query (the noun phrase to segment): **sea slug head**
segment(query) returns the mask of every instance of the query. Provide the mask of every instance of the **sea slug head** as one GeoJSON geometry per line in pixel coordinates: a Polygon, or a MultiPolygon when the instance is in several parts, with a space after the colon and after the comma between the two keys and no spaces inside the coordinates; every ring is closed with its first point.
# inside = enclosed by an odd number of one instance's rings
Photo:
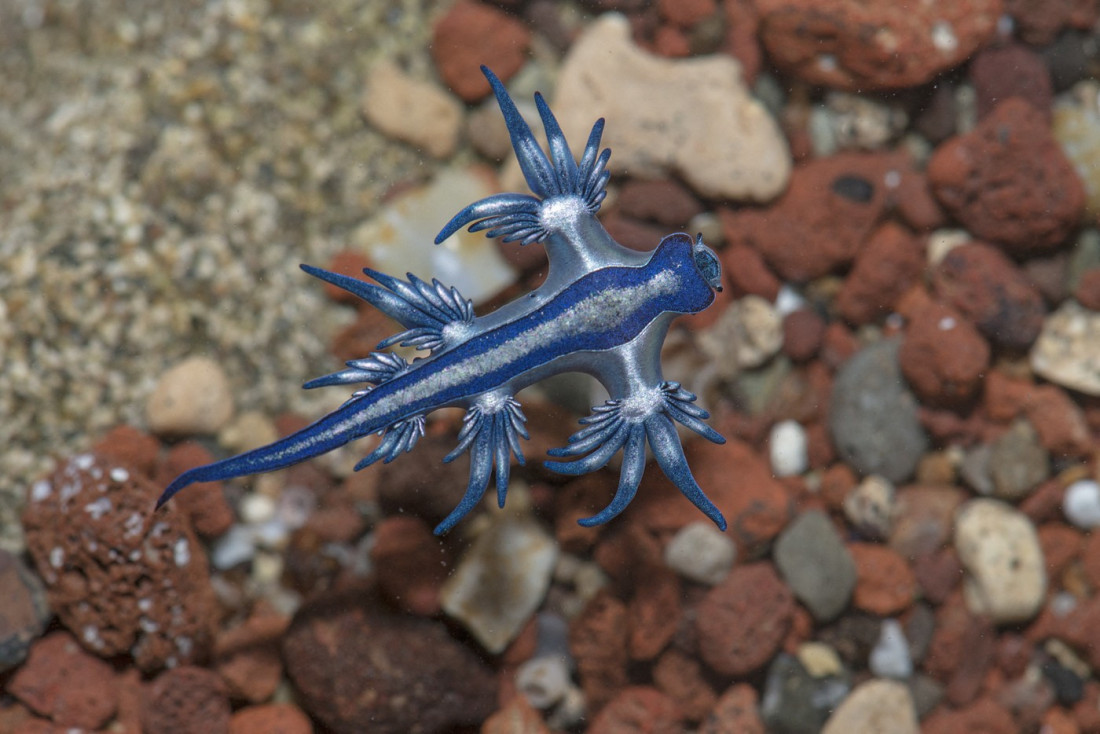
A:
{"type": "Polygon", "coordinates": [[[722,274],[720,262],[715,252],[703,243],[702,234],[698,233],[692,249],[695,265],[710,287],[717,292],[722,291],[722,274]]]}

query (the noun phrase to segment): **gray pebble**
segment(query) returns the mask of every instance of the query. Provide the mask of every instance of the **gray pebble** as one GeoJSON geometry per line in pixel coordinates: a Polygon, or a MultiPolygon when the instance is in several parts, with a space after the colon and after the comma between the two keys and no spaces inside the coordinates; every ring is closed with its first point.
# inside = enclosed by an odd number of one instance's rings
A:
{"type": "Polygon", "coordinates": [[[850,554],[828,518],[820,511],[810,511],[801,515],[782,532],[775,546],[774,553],[775,562],[785,580],[801,603],[805,605],[817,621],[830,621],[846,608],[856,581],[856,569],[850,554]]]}

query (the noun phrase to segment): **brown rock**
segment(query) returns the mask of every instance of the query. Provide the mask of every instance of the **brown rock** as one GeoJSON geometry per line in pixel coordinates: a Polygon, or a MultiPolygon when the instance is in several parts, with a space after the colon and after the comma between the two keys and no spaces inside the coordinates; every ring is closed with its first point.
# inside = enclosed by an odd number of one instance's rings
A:
{"type": "Polygon", "coordinates": [[[894,192],[893,201],[898,216],[912,229],[921,233],[929,232],[944,226],[946,222],[946,214],[934,196],[923,171],[910,171],[902,174],[894,192]]]}
{"type": "Polygon", "coordinates": [[[383,520],[375,529],[375,541],[370,553],[379,589],[382,595],[400,608],[421,616],[432,616],[440,612],[440,588],[450,571],[449,556],[442,541],[433,534],[425,522],[415,517],[395,516],[383,520]]]}
{"type": "Polygon", "coordinates": [[[1073,719],[1072,715],[1063,708],[1055,706],[1043,713],[1039,728],[1043,734],[1079,734],[1080,730],[1073,719]]]}
{"type": "Polygon", "coordinates": [[[1083,698],[1073,708],[1073,719],[1083,734],[1095,734],[1100,731],[1100,706],[1096,706],[1096,702],[1100,696],[1100,683],[1094,680],[1086,682],[1083,698]]]}
{"type": "Polygon", "coordinates": [[[606,591],[601,591],[588,602],[581,614],[574,618],[570,626],[569,639],[570,652],[575,660],[580,681],[589,709],[593,711],[599,710],[620,690],[628,685],[627,671],[628,653],[627,611],[625,605],[606,591]]]}
{"type": "Polygon", "coordinates": [[[852,603],[859,609],[884,617],[899,614],[911,605],[916,595],[917,585],[912,572],[904,559],[889,547],[872,543],[852,543],[847,546],[856,566],[857,580],[852,603]]]}
{"type": "Polygon", "coordinates": [[[31,645],[40,635],[52,617],[52,613],[47,604],[45,590],[41,581],[23,562],[21,558],[0,548],[0,601],[0,661],[0,674],[20,664],[25,658],[31,645]]]}
{"type": "Polygon", "coordinates": [[[56,631],[38,640],[31,648],[27,661],[16,672],[6,686],[6,690],[38,714],[45,716],[61,727],[96,729],[107,723],[115,713],[118,698],[114,671],[107,663],[85,652],[71,635],[63,631],[56,631]]]}
{"type": "Polygon", "coordinates": [[[695,722],[703,720],[715,707],[718,697],[706,679],[701,663],[694,657],[690,657],[675,649],[671,649],[662,654],[653,668],[652,674],[654,684],[674,701],[687,720],[695,722]]]}
{"type": "Polygon", "coordinates": [[[922,734],[959,734],[963,732],[979,734],[1013,734],[1018,730],[1009,712],[989,698],[983,698],[962,709],[956,710],[941,708],[934,711],[922,722],[921,730],[922,734]]]}
{"type": "Polygon", "coordinates": [[[1087,269],[1080,277],[1077,285],[1074,291],[1074,296],[1079,303],[1086,308],[1093,311],[1100,311],[1100,267],[1087,269]]]}
{"type": "Polygon", "coordinates": [[[800,308],[786,315],[783,320],[783,353],[795,362],[802,362],[812,359],[817,353],[823,341],[827,324],[823,318],[810,308],[800,308]]]}
{"type": "Polygon", "coordinates": [[[974,700],[980,692],[987,672],[994,660],[996,652],[996,635],[991,623],[987,619],[976,617],[968,611],[960,593],[952,595],[936,613],[936,624],[931,643],[923,663],[925,671],[945,685],[945,698],[955,706],[961,706],[974,700]]]}
{"type": "Polygon", "coordinates": [[[916,313],[908,323],[899,352],[899,361],[902,373],[920,400],[930,405],[942,407],[962,405],[976,394],[990,361],[990,347],[975,327],[955,310],[942,304],[934,303],[916,313]]]}
{"type": "Polygon", "coordinates": [[[256,703],[268,700],[281,682],[283,670],[280,652],[281,640],[290,620],[283,615],[261,606],[241,625],[219,633],[214,646],[214,668],[226,684],[230,693],[234,698],[256,703]]]}
{"type": "Polygon", "coordinates": [[[970,63],[969,74],[974,89],[979,119],[985,118],[1000,101],[1013,97],[1022,99],[1049,118],[1053,97],[1053,89],[1050,74],[1042,57],[1022,44],[1008,44],[1001,46],[993,46],[981,50],[970,63]]]}
{"type": "Polygon", "coordinates": [[[761,36],[770,58],[783,70],[812,84],[857,91],[897,88],[922,84],[944,70],[960,64],[993,36],[1002,7],[1000,0],[973,0],[941,6],[936,4],[898,5],[887,3],[866,3],[852,0],[762,0],[757,4],[761,25],[761,36]]]}
{"type": "Polygon", "coordinates": [[[635,660],[651,660],[659,654],[674,636],[682,616],[680,579],[678,575],[663,564],[652,564],[635,582],[633,595],[627,607],[630,632],[629,647],[631,657],[635,660]]]}
{"type": "MultiPolygon", "coordinates": [[[[225,498],[221,481],[195,483],[174,498],[173,503],[188,517],[197,533],[208,538],[219,536],[228,531],[235,521],[234,513],[225,498]]],[[[156,474],[156,483],[160,486],[165,486],[182,472],[211,462],[215,459],[206,448],[194,441],[184,441],[172,447],[156,474]]]]}
{"type": "Polygon", "coordinates": [[[927,174],[934,193],[947,210],[978,238],[995,241],[1011,254],[1024,255],[1051,250],[1061,244],[1079,225],[1085,207],[1085,192],[1077,174],[1052,136],[1049,124],[1041,113],[1022,99],[1012,98],[1003,101],[970,133],[952,138],[937,148],[928,164],[927,174]]]}
{"type": "Polygon", "coordinates": [[[723,582],[710,590],[697,607],[695,621],[702,658],[711,669],[722,675],[745,675],[761,667],[775,654],[789,629],[795,604],[791,592],[768,563],[757,563],[744,566],[736,566],[723,582]]]}
{"type": "Polygon", "coordinates": [[[831,368],[835,370],[860,349],[860,343],[853,333],[842,323],[835,321],[827,325],[820,354],[822,361],[831,368]]]}
{"type": "Polygon", "coordinates": [[[154,503],[161,490],[133,469],[92,454],[82,454],[62,464],[51,476],[34,484],[22,518],[29,552],[46,586],[50,605],[67,628],[80,631],[81,644],[100,655],[130,654],[141,669],[150,671],[171,663],[184,663],[202,656],[209,645],[218,613],[209,578],[206,556],[187,522],[173,504],[154,513],[154,503]]]}
{"type": "MultiPolygon", "coordinates": [[[[724,279],[729,283],[733,295],[740,297],[747,295],[758,295],[772,303],[777,296],[780,284],[778,278],[771,272],[761,256],[757,251],[748,246],[734,243],[723,250],[720,254],[722,262],[724,279]]],[[[720,210],[720,215],[726,211],[720,210]]]]}
{"type": "MultiPolygon", "coordinates": [[[[1038,536],[1046,568],[1047,578],[1054,580],[1060,578],[1063,571],[1075,560],[1081,555],[1083,541],[1082,534],[1071,526],[1058,522],[1048,522],[1041,525],[1038,529],[1038,536]]],[[[1095,580],[1100,581],[1100,577],[1095,580]]]]}
{"type": "Polygon", "coordinates": [[[1083,549],[1078,546],[1082,562],[1082,571],[1086,579],[1094,589],[1100,589],[1100,533],[1092,532],[1085,537],[1083,549]]]}
{"type": "Polygon", "coordinates": [[[758,713],[758,699],[755,689],[744,682],[732,686],[721,696],[713,710],[700,727],[699,734],[765,734],[766,729],[758,713]]]}
{"type": "Polygon", "coordinates": [[[486,720],[480,730],[480,734],[551,734],[551,729],[547,726],[539,712],[521,695],[514,695],[495,713],[486,720]]]}
{"type": "Polygon", "coordinates": [[[1070,27],[1084,30],[1090,28],[1096,22],[1098,7],[1095,2],[1076,0],[1005,0],[1004,5],[1005,14],[1012,17],[1015,22],[1015,31],[1024,42],[1037,46],[1044,46],[1054,41],[1063,28],[1070,27]]]}
{"type": "Polygon", "coordinates": [[[895,223],[887,222],[874,231],[856,256],[852,270],[845,279],[837,298],[836,304],[842,316],[850,322],[857,325],[873,322],[888,314],[894,307],[900,297],[920,278],[925,266],[924,245],[918,238],[895,223]]]}
{"type": "Polygon", "coordinates": [[[956,487],[943,485],[912,485],[901,488],[897,494],[894,515],[894,520],[889,539],[889,545],[903,557],[911,558],[932,553],[945,546],[952,537],[954,524],[954,514],[965,498],[964,493],[956,487]]]}
{"type": "Polygon", "coordinates": [[[314,728],[307,716],[297,707],[288,703],[273,703],[246,707],[234,713],[229,723],[229,734],[312,734],[314,728]]]}
{"type": "Polygon", "coordinates": [[[517,18],[492,6],[471,0],[460,0],[435,24],[430,50],[442,80],[465,101],[474,102],[490,94],[489,84],[480,71],[480,65],[486,65],[500,78],[506,82],[523,66],[531,39],[530,31],[517,18]]]}
{"type": "Polygon", "coordinates": [[[716,0],[658,0],[657,7],[658,12],[662,19],[681,28],[690,28],[702,21],[713,16],[718,10],[716,0]]]}
{"type": "Polygon", "coordinates": [[[128,425],[119,425],[105,433],[93,446],[93,452],[135,469],[148,478],[153,477],[161,446],[160,441],[150,434],[128,425]]]}
{"type": "MultiPolygon", "coordinates": [[[[364,280],[364,268],[370,268],[372,264],[365,254],[357,250],[346,249],[336,253],[327,264],[326,269],[332,272],[349,277],[364,280]]],[[[335,302],[358,306],[363,303],[357,296],[327,281],[322,281],[322,289],[326,297],[335,302]]]]}
{"type": "Polygon", "coordinates": [[[1009,376],[997,369],[991,369],[986,375],[983,385],[983,403],[986,413],[990,419],[999,423],[1009,423],[1019,416],[1028,402],[1034,386],[1030,381],[1009,376]]]}
{"type": "Polygon", "coordinates": [[[680,713],[673,700],[655,688],[644,686],[633,686],[622,690],[596,716],[587,730],[587,734],[682,734],[684,730],[680,723],[680,713]]]}
{"type": "Polygon", "coordinates": [[[653,180],[629,179],[621,188],[616,203],[617,209],[627,216],[661,225],[667,228],[686,231],[691,220],[703,211],[703,207],[690,190],[685,186],[671,179],[653,180]]]}
{"type": "Polygon", "coordinates": [[[1029,392],[1025,406],[1025,415],[1038,435],[1040,444],[1057,457],[1087,455],[1093,448],[1093,443],[1083,411],[1061,387],[1047,384],[1036,386],[1029,392]]]}
{"type": "Polygon", "coordinates": [[[943,258],[933,271],[933,287],[938,299],[958,310],[963,316],[975,324],[982,333],[995,344],[1014,349],[1026,349],[1037,337],[1043,323],[1044,307],[1040,294],[1024,277],[1012,262],[992,246],[977,242],[971,242],[954,248],[943,258]]]}
{"type": "Polygon", "coordinates": [[[470,649],[454,640],[440,622],[394,613],[383,606],[367,588],[349,586],[341,590],[321,593],[299,609],[284,639],[283,652],[288,675],[298,690],[301,705],[335,734],[421,734],[480,723],[494,710],[496,685],[493,674],[470,649]]]}
{"type": "Polygon", "coordinates": [[[208,670],[193,666],[182,666],[162,673],[144,689],[141,714],[142,731],[155,732],[172,732],[180,734],[229,734],[231,710],[224,684],[216,674],[208,670]]]}
{"type": "Polygon", "coordinates": [[[658,27],[654,33],[652,49],[655,54],[669,58],[685,58],[691,54],[691,44],[684,30],[669,24],[665,24],[658,27]]]}

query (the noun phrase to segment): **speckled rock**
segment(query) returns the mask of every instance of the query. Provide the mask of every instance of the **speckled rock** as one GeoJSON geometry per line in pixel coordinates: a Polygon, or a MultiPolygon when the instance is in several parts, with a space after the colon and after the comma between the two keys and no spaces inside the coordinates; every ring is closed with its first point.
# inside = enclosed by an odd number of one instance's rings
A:
{"type": "Polygon", "coordinates": [[[674,701],[668,696],[655,688],[647,686],[632,686],[622,690],[597,714],[586,731],[590,734],[678,734],[684,730],[680,725],[680,713],[674,701]]]}
{"type": "Polygon", "coordinates": [[[32,647],[26,663],[20,667],[5,687],[7,691],[37,713],[47,717],[58,726],[89,729],[97,729],[107,723],[114,714],[118,703],[117,681],[111,665],[85,652],[71,635],[63,631],[56,631],[37,641],[32,647]]]}
{"type": "Polygon", "coordinates": [[[710,522],[697,522],[686,525],[675,534],[665,547],[664,554],[665,564],[685,578],[712,586],[721,582],[730,571],[736,558],[736,545],[710,522]]]}
{"type": "Polygon", "coordinates": [[[520,20],[500,9],[484,3],[471,0],[462,0],[451,7],[435,25],[430,49],[437,68],[445,83],[466,101],[471,102],[486,96],[491,91],[488,83],[480,71],[480,65],[487,65],[502,79],[507,80],[517,72],[526,60],[526,52],[531,40],[530,31],[520,20]]]}
{"type": "Polygon", "coordinates": [[[314,730],[309,718],[297,706],[287,703],[271,703],[242,708],[233,714],[229,724],[229,734],[312,734],[314,730]]]}
{"type": "Polygon", "coordinates": [[[1030,353],[1030,363],[1035,373],[1059,385],[1091,395],[1100,395],[1100,314],[1083,308],[1072,301],[1067,301],[1042,324],[1042,330],[1030,353]]]}
{"type": "Polygon", "coordinates": [[[736,567],[725,580],[707,593],[696,609],[695,626],[699,639],[700,652],[705,663],[720,675],[745,675],[763,666],[775,653],[789,629],[795,604],[792,594],[769,563],[755,563],[736,567]]]}
{"type": "Polygon", "coordinates": [[[968,574],[964,586],[967,606],[976,613],[988,615],[997,623],[1021,622],[1030,619],[1038,610],[1044,597],[1047,582],[1043,557],[1035,528],[1027,517],[1010,506],[996,500],[975,499],[962,506],[957,515],[954,545],[968,574]]]}
{"type": "Polygon", "coordinates": [[[3,611],[0,615],[0,674],[23,662],[33,641],[41,634],[52,615],[47,603],[45,591],[41,580],[26,567],[21,559],[5,550],[0,550],[0,597],[3,601],[3,611]]]}
{"type": "Polygon", "coordinates": [[[383,61],[376,64],[369,73],[362,101],[364,118],[387,136],[404,141],[423,149],[436,158],[447,158],[453,153],[457,145],[463,119],[463,109],[459,101],[433,83],[410,77],[391,61],[383,61]]]}
{"type": "Polygon", "coordinates": [[[1076,171],[1086,192],[1086,209],[1090,216],[1100,215],[1100,109],[1096,106],[1100,92],[1100,85],[1094,80],[1087,80],[1076,85],[1070,94],[1060,96],[1053,109],[1052,133],[1076,171]]]}
{"type": "Polygon", "coordinates": [[[699,734],[765,734],[765,726],[758,713],[758,697],[754,688],[744,682],[732,686],[721,695],[712,711],[699,728],[699,734]]]}
{"type": "Polygon", "coordinates": [[[746,245],[758,251],[772,268],[787,280],[800,282],[819,277],[850,263],[872,231],[884,212],[890,195],[887,179],[911,166],[905,156],[895,154],[843,153],[799,164],[792,173],[790,185],[774,203],[764,208],[747,208],[734,211],[720,210],[723,232],[728,243],[735,245],[746,245]],[[792,242],[802,243],[799,247],[791,247],[792,242]]]}
{"type": "Polygon", "coordinates": [[[1053,99],[1053,91],[1051,77],[1043,58],[1023,44],[1010,44],[984,48],[974,57],[969,66],[969,74],[974,90],[978,118],[982,119],[993,110],[998,103],[1010,97],[1017,97],[1025,100],[1036,110],[1048,116],[1053,99]]]}
{"type": "Polygon", "coordinates": [[[712,326],[697,332],[697,345],[715,364],[723,377],[732,378],[742,370],[759,367],[780,351],[783,338],[782,321],[774,306],[759,296],[747,295],[727,307],[712,326]]]}
{"type": "Polygon", "coordinates": [[[774,550],[775,563],[798,600],[807,607],[817,621],[830,621],[847,607],[857,580],[857,571],[851,555],[847,550],[829,519],[820,511],[810,511],[802,514],[787,527],[777,540],[774,550]]]}
{"type": "Polygon", "coordinates": [[[854,529],[867,538],[881,540],[889,535],[896,516],[896,489],[893,483],[881,476],[871,475],[861,481],[844,496],[842,506],[845,516],[854,529]]]}
{"type": "Polygon", "coordinates": [[[910,386],[923,403],[934,406],[959,406],[974,397],[989,366],[990,358],[990,346],[974,325],[949,306],[933,302],[913,313],[904,334],[898,357],[902,373],[910,386]]]}
{"type": "Polygon", "coordinates": [[[470,549],[465,553],[443,586],[440,596],[443,611],[450,617],[460,622],[491,654],[501,653],[520,631],[537,608],[545,595],[558,554],[557,544],[532,520],[508,513],[495,516],[492,525],[477,537],[470,549]]]}
{"type": "Polygon", "coordinates": [[[1002,5],[1000,0],[972,0],[947,6],[924,4],[913,6],[862,3],[849,0],[767,0],[756,4],[761,24],[761,37],[770,57],[780,68],[810,83],[856,91],[896,88],[924,83],[940,72],[961,63],[993,36],[1002,5]]]}
{"type": "Polygon", "coordinates": [[[847,547],[855,566],[857,577],[852,601],[855,607],[882,617],[897,615],[909,607],[915,599],[917,592],[917,584],[912,572],[904,558],[887,546],[871,543],[851,543],[847,547]]]}
{"type": "Polygon", "coordinates": [[[1022,419],[1013,423],[1012,427],[993,442],[990,451],[988,468],[993,487],[993,493],[998,497],[1014,502],[1025,497],[1049,476],[1049,454],[1039,442],[1037,434],[1028,421],[1022,419]]]}
{"type": "Polygon", "coordinates": [[[856,325],[873,322],[888,314],[908,288],[919,281],[925,267],[924,246],[920,239],[896,223],[888,222],[875,229],[865,244],[858,250],[851,270],[837,295],[836,305],[843,318],[856,325]]]}
{"type": "Polygon", "coordinates": [[[928,178],[933,191],[944,207],[976,237],[995,241],[1007,251],[1019,255],[1048,251],[1060,245],[1080,223],[1085,208],[1085,192],[1080,180],[1051,134],[1049,124],[1042,114],[1022,99],[1011,98],[1001,102],[971,133],[953,138],[937,148],[928,165],[928,178]]]}
{"type": "Polygon", "coordinates": [[[902,683],[884,680],[870,680],[857,687],[841,703],[825,724],[821,734],[848,734],[856,732],[863,734],[917,734],[920,730],[912,697],[908,688],[902,683]]]}
{"type": "Polygon", "coordinates": [[[765,201],[779,193],[786,184],[791,164],[786,142],[764,107],[750,95],[741,80],[739,66],[731,58],[718,55],[679,62],[652,56],[631,43],[629,22],[618,14],[605,14],[589,25],[570,50],[559,73],[554,109],[569,140],[585,140],[594,120],[602,116],[608,120],[603,143],[613,150],[609,169],[649,179],[674,173],[705,197],[765,201]]]}
{"type": "Polygon", "coordinates": [[[1043,327],[1044,307],[1041,294],[1024,276],[1016,265],[995,248],[985,243],[971,242],[952,248],[937,264],[932,273],[933,292],[940,300],[953,307],[973,323],[993,344],[1015,349],[1025,349],[1032,344],[1043,327]]]}
{"type": "Polygon", "coordinates": [[[46,586],[51,607],[87,648],[101,655],[130,654],[144,671],[189,661],[205,654],[218,614],[209,578],[206,558],[187,521],[171,506],[154,513],[154,502],[161,489],[123,465],[84,453],[65,462],[54,474],[33,484],[22,519],[29,551],[46,586]]]}
{"type": "Polygon", "coordinates": [[[141,720],[143,731],[156,732],[178,732],[182,734],[228,734],[231,715],[230,703],[223,683],[214,672],[194,666],[182,666],[162,673],[143,690],[141,710],[141,720]]]}
{"type": "Polygon", "coordinates": [[[351,587],[318,595],[299,609],[284,640],[283,651],[288,674],[298,691],[300,705],[336,734],[356,734],[367,731],[383,734],[429,734],[483,721],[495,709],[496,683],[492,673],[471,650],[454,640],[439,622],[394,613],[378,603],[367,590],[351,587]]]}
{"type": "Polygon", "coordinates": [[[897,484],[911,476],[928,444],[928,440],[917,418],[916,401],[903,382],[898,363],[899,342],[895,340],[885,340],[868,345],[846,361],[837,374],[833,389],[828,424],[837,453],[863,474],[878,474],[897,484]]]}
{"type": "Polygon", "coordinates": [[[233,395],[227,378],[220,365],[211,359],[204,357],[193,357],[184,360],[162,374],[146,405],[146,415],[150,428],[156,433],[174,435],[190,435],[215,433],[230,420],[234,409],[233,395]]]}

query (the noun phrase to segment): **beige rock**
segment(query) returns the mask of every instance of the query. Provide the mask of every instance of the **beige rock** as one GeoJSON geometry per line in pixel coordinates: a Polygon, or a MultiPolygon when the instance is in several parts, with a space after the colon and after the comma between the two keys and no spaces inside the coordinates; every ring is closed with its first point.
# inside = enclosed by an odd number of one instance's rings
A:
{"type": "Polygon", "coordinates": [[[1040,334],[1031,350],[1030,359],[1032,369],[1039,375],[1059,385],[1093,395],[1100,395],[1100,314],[1086,309],[1073,301],[1066,301],[1058,310],[1047,316],[1040,334]]]}
{"type": "Polygon", "coordinates": [[[837,708],[827,721],[821,734],[917,734],[920,730],[912,697],[907,687],[902,683],[878,679],[872,679],[858,686],[837,708]]]}
{"type": "Polygon", "coordinates": [[[146,414],[150,429],[157,434],[184,435],[209,434],[216,432],[229,421],[234,411],[233,397],[227,377],[220,366],[211,359],[204,357],[193,357],[179,363],[162,374],[146,404],[146,414]]]}
{"type": "Polygon", "coordinates": [[[369,73],[362,102],[363,114],[370,123],[388,136],[425,149],[431,155],[438,158],[448,158],[456,148],[463,121],[464,108],[458,99],[437,85],[410,77],[393,63],[382,62],[375,65],[369,73]]]}
{"type": "Polygon", "coordinates": [[[791,156],[776,122],[743,85],[739,63],[723,54],[687,60],[672,60],[651,55],[633,44],[628,21],[621,15],[609,12],[596,20],[574,44],[561,68],[553,107],[567,136],[581,146],[596,118],[607,118],[603,143],[613,150],[609,169],[642,177],[659,177],[675,172],[699,193],[707,197],[769,201],[784,189],[791,169],[791,156]]]}

